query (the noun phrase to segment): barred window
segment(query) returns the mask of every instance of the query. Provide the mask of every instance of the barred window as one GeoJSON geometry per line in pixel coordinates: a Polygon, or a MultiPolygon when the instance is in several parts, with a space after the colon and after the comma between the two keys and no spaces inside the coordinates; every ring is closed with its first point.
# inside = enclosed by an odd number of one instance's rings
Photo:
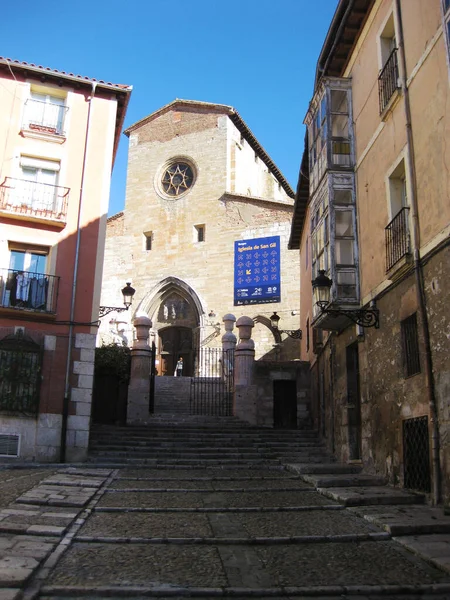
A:
{"type": "Polygon", "coordinates": [[[416,313],[401,321],[401,326],[403,358],[405,372],[405,376],[408,377],[420,373],[419,345],[418,341],[417,318],[416,313]]]}

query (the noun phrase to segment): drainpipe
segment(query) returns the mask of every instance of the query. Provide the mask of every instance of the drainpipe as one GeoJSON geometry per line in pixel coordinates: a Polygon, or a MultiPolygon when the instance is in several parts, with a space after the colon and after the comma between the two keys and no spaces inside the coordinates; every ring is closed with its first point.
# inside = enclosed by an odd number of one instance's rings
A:
{"type": "Polygon", "coordinates": [[[79,255],[81,239],[81,223],[82,205],[84,197],[84,184],[87,160],[87,151],[91,117],[91,112],[92,100],[95,94],[97,83],[92,81],[92,91],[88,101],[88,107],[83,158],[78,208],[76,246],[72,287],[72,292],[70,312],[67,360],[66,366],[65,383],[62,418],[60,449],[60,463],[66,462],[66,447],[67,425],[69,413],[70,379],[70,369],[72,358],[72,349],[74,330],[75,302],[76,300],[77,280],[79,261],[79,255]]]}
{"type": "Polygon", "coordinates": [[[425,370],[426,392],[429,404],[432,441],[432,458],[433,492],[434,503],[438,504],[441,499],[441,481],[439,423],[434,381],[430,338],[428,317],[426,309],[426,301],[423,280],[423,273],[420,258],[420,229],[417,196],[417,184],[415,164],[415,160],[409,90],[407,86],[406,65],[401,4],[401,0],[395,0],[395,9],[399,33],[398,42],[402,71],[400,77],[405,100],[404,105],[406,123],[407,143],[408,150],[407,157],[407,163],[408,173],[411,184],[411,195],[412,240],[414,264],[414,272],[418,305],[425,348],[425,370]]]}

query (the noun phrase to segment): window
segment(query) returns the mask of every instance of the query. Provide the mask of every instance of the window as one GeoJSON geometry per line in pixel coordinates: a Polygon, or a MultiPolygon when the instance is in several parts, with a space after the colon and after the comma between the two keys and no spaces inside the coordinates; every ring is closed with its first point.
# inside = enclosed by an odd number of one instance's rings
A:
{"type": "Polygon", "coordinates": [[[386,252],[386,272],[390,269],[404,256],[410,252],[409,226],[408,188],[405,170],[405,163],[403,158],[392,172],[388,179],[388,205],[390,217],[390,221],[385,230],[386,252]]]}
{"type": "Polygon", "coordinates": [[[186,193],[192,186],[194,182],[194,172],[192,167],[185,162],[173,161],[164,171],[161,180],[162,191],[167,195],[171,197],[178,197],[186,193]]]}
{"type": "Polygon", "coordinates": [[[379,86],[379,100],[380,114],[384,111],[394,93],[399,87],[399,77],[395,25],[393,13],[391,14],[385,24],[379,38],[380,66],[380,72],[378,80],[379,86]]]}
{"type": "Polygon", "coordinates": [[[331,102],[330,106],[331,124],[331,161],[333,165],[346,166],[350,166],[351,162],[351,150],[349,134],[349,108],[348,103],[347,90],[342,90],[332,89],[330,92],[331,102]]]}
{"type": "Polygon", "coordinates": [[[50,306],[47,302],[51,299],[57,278],[46,275],[49,247],[31,246],[24,245],[10,241],[9,246],[9,269],[0,269],[0,306],[7,307],[24,308],[48,312],[50,306]]]}
{"type": "Polygon", "coordinates": [[[21,182],[16,191],[16,203],[19,204],[27,205],[35,210],[46,211],[57,211],[57,206],[58,198],[57,191],[58,175],[60,167],[59,162],[45,160],[22,156],[20,160],[21,182]]]}
{"type": "Polygon", "coordinates": [[[443,24],[444,34],[447,46],[447,52],[450,59],[450,0],[442,0],[442,6],[443,24]]]}
{"type": "MultiPolygon", "coordinates": [[[[328,194],[328,190],[326,190],[315,205],[313,211],[311,221],[311,245],[312,267],[312,279],[315,279],[319,273],[319,270],[329,271],[330,265],[329,230],[329,217],[328,194]]],[[[314,308],[318,311],[316,301],[314,301],[314,308]]]]}
{"type": "Polygon", "coordinates": [[[306,238],[305,247],[305,268],[307,271],[309,264],[309,237],[306,238]]]}
{"type": "Polygon", "coordinates": [[[195,241],[198,242],[204,242],[205,240],[205,225],[196,225],[194,226],[195,232],[195,241]]]}
{"type": "Polygon", "coordinates": [[[24,120],[24,128],[38,131],[42,133],[51,133],[61,135],[64,133],[64,119],[67,109],[65,106],[65,99],[63,98],[31,90],[30,97],[26,102],[24,120]]]}
{"type": "Polygon", "coordinates": [[[405,371],[405,375],[407,378],[420,372],[419,347],[418,337],[417,322],[416,313],[401,321],[401,329],[402,341],[403,359],[405,371]]]}
{"type": "Polygon", "coordinates": [[[152,242],[153,234],[150,230],[149,232],[144,232],[144,250],[147,251],[151,251],[152,249],[152,242]]]}

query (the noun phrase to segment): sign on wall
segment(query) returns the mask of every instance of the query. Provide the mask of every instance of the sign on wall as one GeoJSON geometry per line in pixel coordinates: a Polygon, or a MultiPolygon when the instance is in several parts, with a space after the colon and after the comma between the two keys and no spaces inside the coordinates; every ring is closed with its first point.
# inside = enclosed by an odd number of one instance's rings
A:
{"type": "Polygon", "coordinates": [[[234,306],[254,304],[273,303],[281,301],[280,279],[280,236],[271,236],[273,237],[260,238],[235,242],[234,265],[234,306]]]}

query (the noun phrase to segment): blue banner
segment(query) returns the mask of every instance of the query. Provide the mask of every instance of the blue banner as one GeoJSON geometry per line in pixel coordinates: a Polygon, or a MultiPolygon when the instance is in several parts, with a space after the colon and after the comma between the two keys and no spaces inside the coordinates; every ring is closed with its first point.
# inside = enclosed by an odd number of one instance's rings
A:
{"type": "Polygon", "coordinates": [[[280,236],[273,236],[265,238],[260,238],[235,242],[234,265],[234,306],[254,304],[273,303],[281,302],[280,275],[280,236]]]}

